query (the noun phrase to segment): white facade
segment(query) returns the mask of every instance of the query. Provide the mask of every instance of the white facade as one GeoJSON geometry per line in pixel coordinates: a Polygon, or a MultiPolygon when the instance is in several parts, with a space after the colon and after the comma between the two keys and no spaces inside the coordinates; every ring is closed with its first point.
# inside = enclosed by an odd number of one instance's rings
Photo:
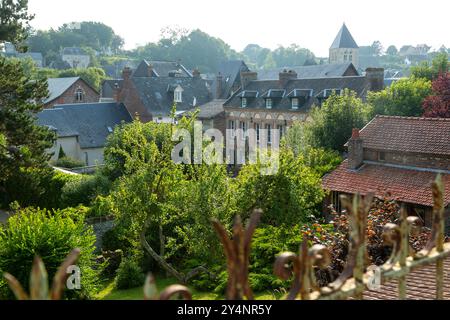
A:
{"type": "Polygon", "coordinates": [[[81,148],[78,142],[78,137],[75,136],[71,137],[66,137],[58,138],[52,148],[47,151],[53,155],[50,161],[54,161],[58,160],[59,152],[61,146],[67,157],[83,162],[87,166],[91,166],[100,165],[104,163],[104,148],[81,148]]]}
{"type": "Polygon", "coordinates": [[[63,54],[62,56],[62,60],[68,63],[71,67],[72,68],[88,68],[90,64],[90,57],[87,55],[71,55],[63,54]]]}

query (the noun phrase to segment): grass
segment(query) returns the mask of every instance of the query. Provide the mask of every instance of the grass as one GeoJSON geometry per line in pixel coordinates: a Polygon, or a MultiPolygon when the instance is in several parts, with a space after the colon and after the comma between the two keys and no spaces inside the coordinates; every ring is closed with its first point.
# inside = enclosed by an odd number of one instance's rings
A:
{"type": "MultiPolygon", "coordinates": [[[[118,290],[114,288],[114,282],[112,281],[105,284],[105,286],[97,296],[97,299],[104,300],[143,300],[144,296],[142,287],[135,288],[123,290],[118,290]]],[[[193,300],[222,300],[225,298],[218,294],[210,292],[200,292],[192,288],[189,288],[193,296],[193,300]]],[[[166,279],[157,279],[156,282],[157,288],[161,291],[165,288],[173,284],[177,284],[176,279],[168,278],[166,279]]],[[[255,293],[255,300],[275,300],[274,295],[270,292],[266,292],[264,293],[255,293]]]]}

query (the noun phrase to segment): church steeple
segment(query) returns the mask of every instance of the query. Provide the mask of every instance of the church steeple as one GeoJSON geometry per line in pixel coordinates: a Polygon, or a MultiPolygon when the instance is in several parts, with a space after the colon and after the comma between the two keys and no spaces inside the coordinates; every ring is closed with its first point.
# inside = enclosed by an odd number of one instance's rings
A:
{"type": "Polygon", "coordinates": [[[343,48],[359,48],[353,37],[347,27],[344,23],[337,35],[330,49],[343,48]]]}
{"type": "Polygon", "coordinates": [[[344,23],[338,33],[330,48],[330,54],[329,58],[330,64],[352,63],[357,69],[359,61],[359,48],[356,42],[347,27],[344,23]]]}

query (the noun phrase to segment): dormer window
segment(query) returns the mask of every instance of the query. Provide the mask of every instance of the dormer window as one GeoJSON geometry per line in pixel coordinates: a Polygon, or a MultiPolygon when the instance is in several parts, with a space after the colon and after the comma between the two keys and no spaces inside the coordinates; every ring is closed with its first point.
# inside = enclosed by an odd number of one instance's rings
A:
{"type": "Polygon", "coordinates": [[[292,108],[293,110],[297,110],[299,107],[299,99],[297,98],[292,98],[292,108]]]}
{"type": "Polygon", "coordinates": [[[267,100],[266,98],[266,108],[268,109],[272,109],[273,102],[272,99],[268,98],[267,100]]]}
{"type": "Polygon", "coordinates": [[[174,91],[174,102],[178,103],[182,103],[182,96],[183,90],[179,85],[174,91]]]}
{"type": "Polygon", "coordinates": [[[241,106],[242,108],[246,108],[247,106],[247,98],[242,98],[241,101],[241,106]]]}
{"type": "Polygon", "coordinates": [[[84,100],[84,95],[85,95],[83,90],[80,88],[76,90],[75,95],[75,101],[78,102],[83,102],[84,100]]]}

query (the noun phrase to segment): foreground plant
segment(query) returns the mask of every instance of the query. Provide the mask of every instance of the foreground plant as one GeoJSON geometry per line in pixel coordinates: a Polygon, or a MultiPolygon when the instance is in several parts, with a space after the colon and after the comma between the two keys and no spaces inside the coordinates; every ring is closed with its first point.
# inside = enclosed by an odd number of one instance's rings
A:
{"type": "Polygon", "coordinates": [[[41,258],[37,257],[34,260],[30,278],[30,291],[28,295],[25,290],[18,280],[12,275],[6,272],[4,276],[10,288],[18,300],[59,300],[62,298],[66,282],[69,275],[67,272],[68,268],[76,263],[80,255],[80,249],[74,249],[67,257],[56,273],[53,282],[50,292],[49,289],[47,271],[41,258]]]}

